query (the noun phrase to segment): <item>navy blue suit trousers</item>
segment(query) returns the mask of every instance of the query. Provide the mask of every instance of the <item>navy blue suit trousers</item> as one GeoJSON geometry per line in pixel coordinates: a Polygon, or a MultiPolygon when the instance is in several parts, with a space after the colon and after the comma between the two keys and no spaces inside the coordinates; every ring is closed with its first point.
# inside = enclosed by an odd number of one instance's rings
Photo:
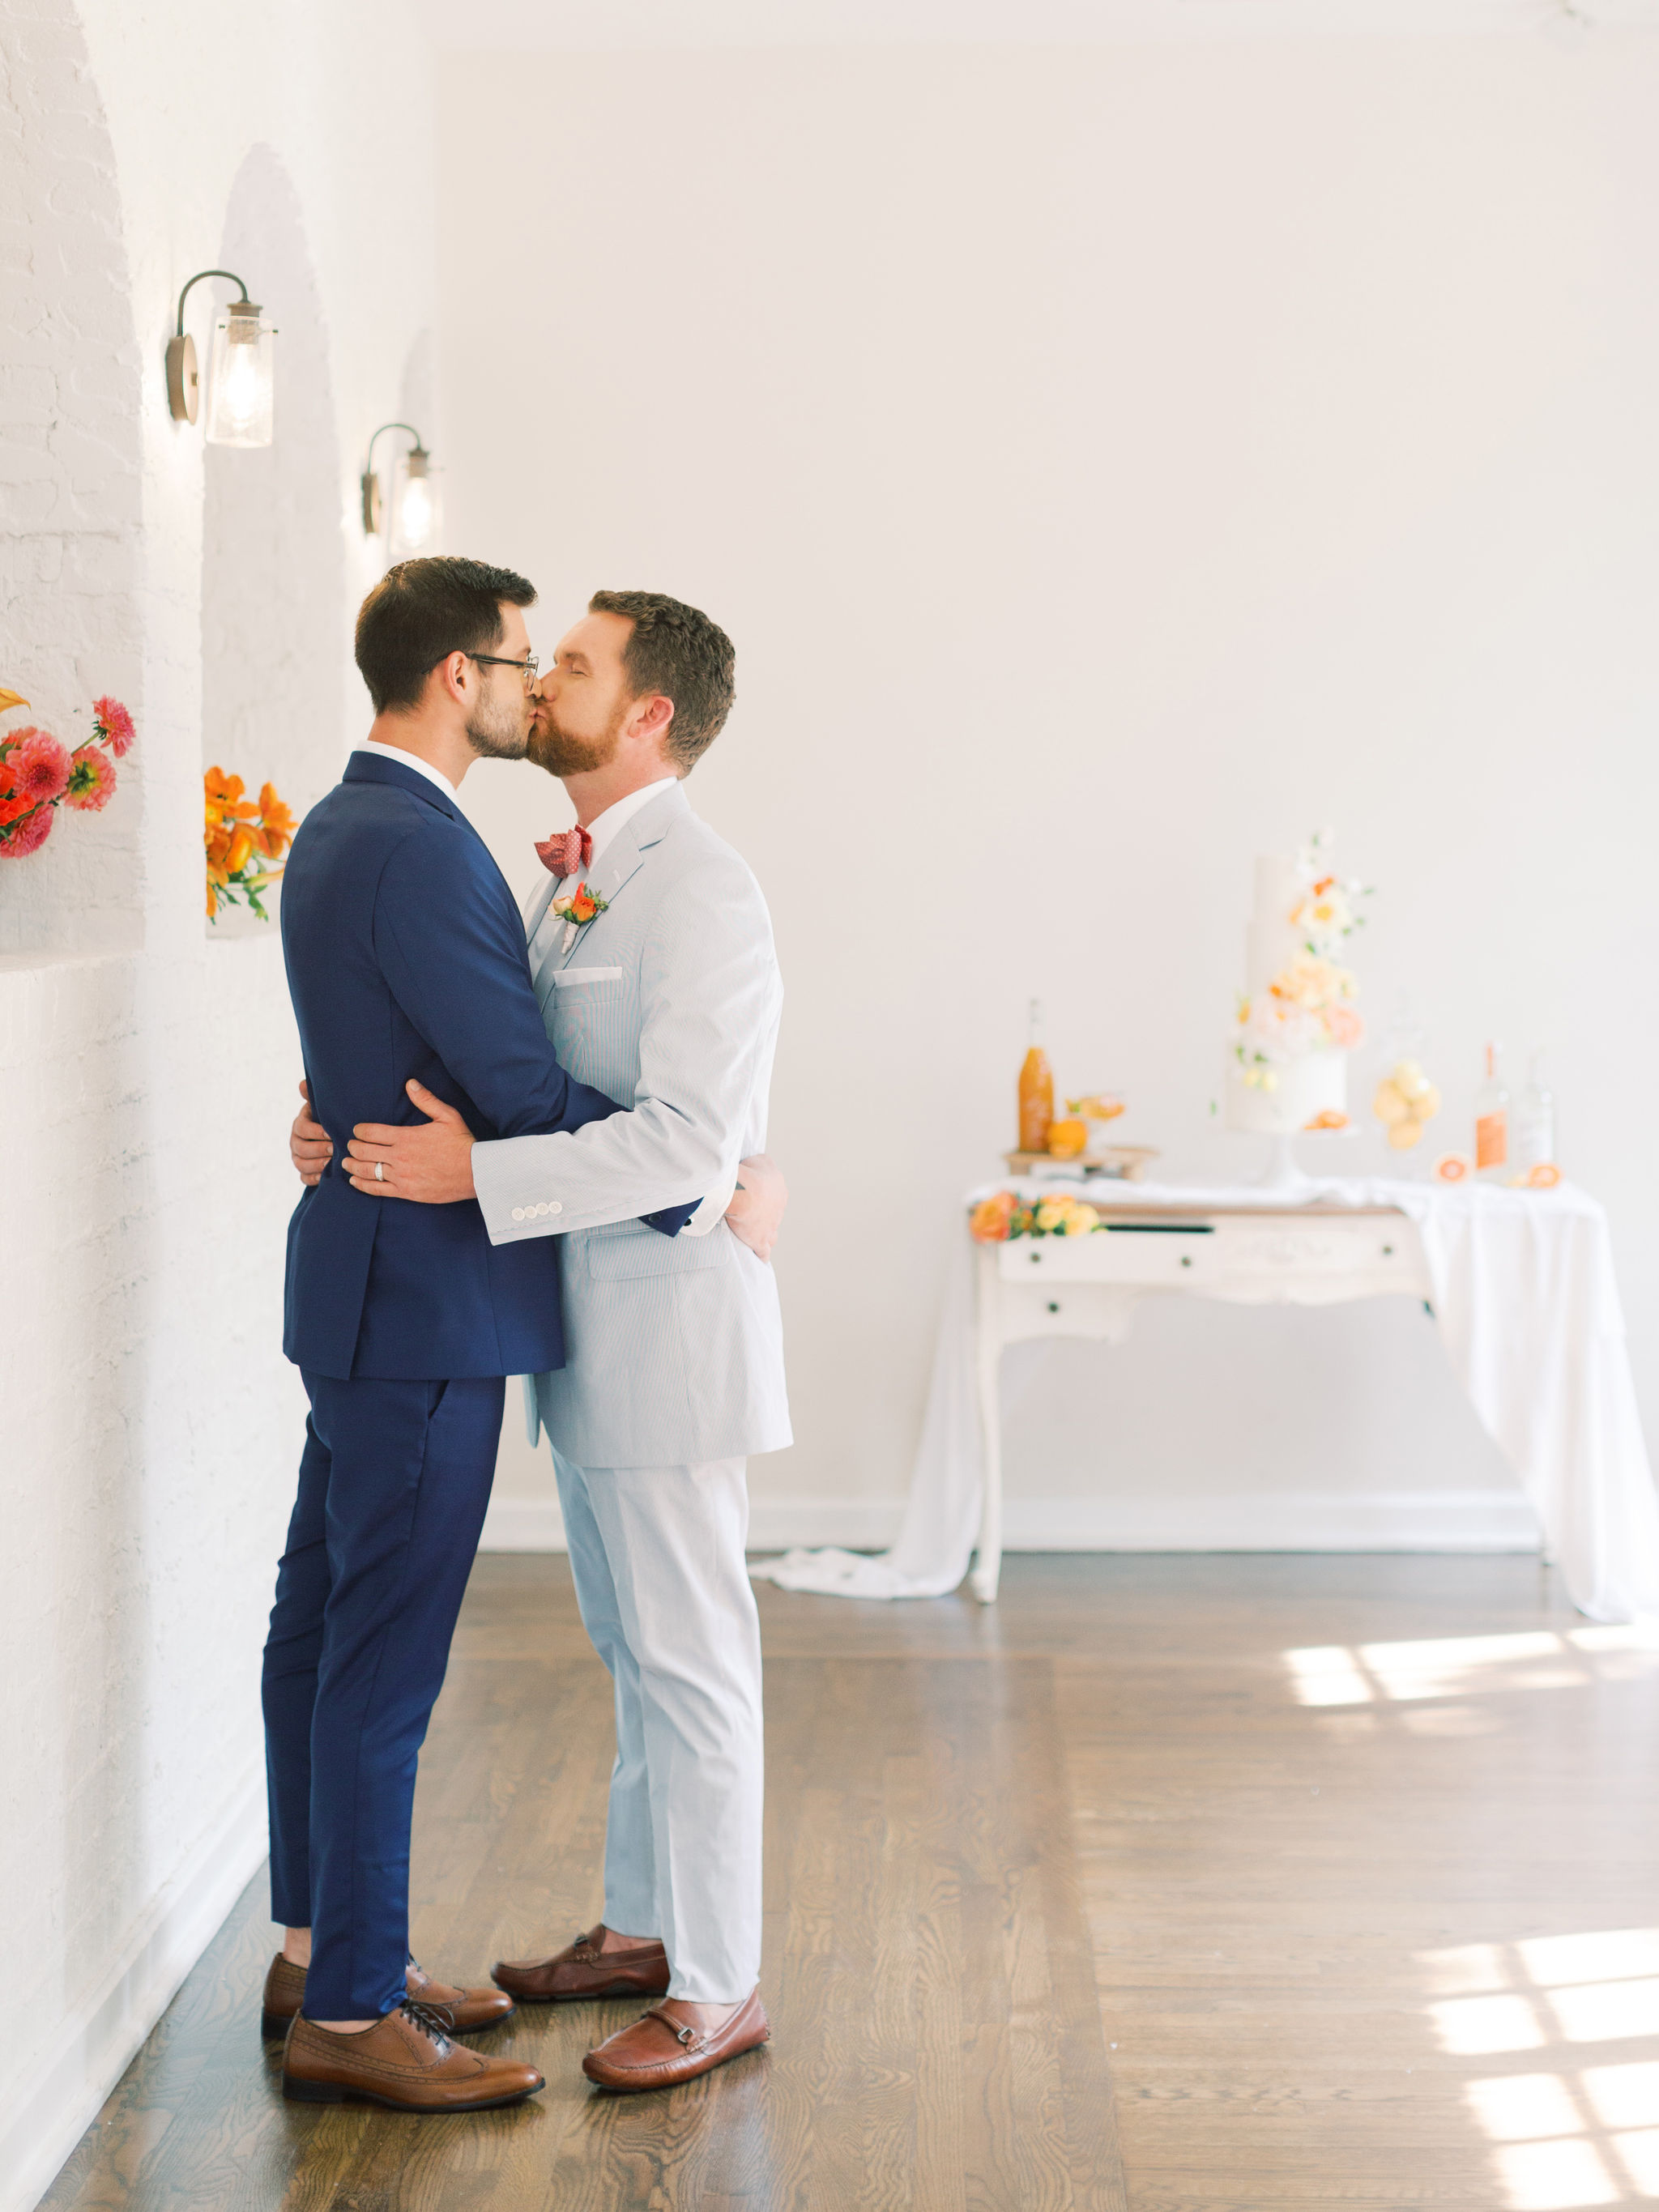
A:
{"type": "Polygon", "coordinates": [[[304,1372],[311,1405],[296,1502],[280,1568],[264,1667],[273,1918],[313,1932],[303,2010],[313,2020],[374,2019],[404,2002],[409,1948],[407,1897],[410,1827],[418,1754],[445,1673],[449,1645],[489,1501],[503,1410],[505,1382],[499,1376],[431,1382],[336,1378],[304,1372]]]}

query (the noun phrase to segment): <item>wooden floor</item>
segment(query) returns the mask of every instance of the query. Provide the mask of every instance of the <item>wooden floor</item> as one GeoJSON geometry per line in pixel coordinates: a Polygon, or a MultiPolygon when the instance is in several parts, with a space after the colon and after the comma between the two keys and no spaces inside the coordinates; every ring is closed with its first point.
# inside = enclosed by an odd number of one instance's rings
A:
{"type": "MultiPolygon", "coordinates": [[[[258,1989],[272,1941],[256,1882],[44,2201],[55,2212],[1333,2212],[1358,2206],[1541,2212],[1659,2203],[1659,1652],[1576,1617],[1528,1559],[1182,1556],[1013,1558],[997,1609],[957,1599],[885,1606],[760,1591],[767,1652],[769,1854],[764,1990],[775,2030],[771,2048],[670,2095],[612,2100],[590,2093],[577,2068],[587,2042],[632,2016],[629,2004],[521,2014],[496,2040],[544,2068],[548,2091],[517,2111],[436,2121],[287,2105],[258,2031],[258,1989]]],[[[562,1559],[481,1559],[422,1766],[415,1865],[415,1940],[428,1967],[455,1977],[556,1942],[596,1917],[610,1729],[606,1680],[582,1638],[562,1559]]]]}

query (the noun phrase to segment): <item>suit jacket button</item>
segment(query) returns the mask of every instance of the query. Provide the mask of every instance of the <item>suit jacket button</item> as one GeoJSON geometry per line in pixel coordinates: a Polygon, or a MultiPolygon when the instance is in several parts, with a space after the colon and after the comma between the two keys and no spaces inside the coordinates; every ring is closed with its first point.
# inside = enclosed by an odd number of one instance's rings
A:
{"type": "Polygon", "coordinates": [[[542,1210],[545,1212],[551,1215],[556,1215],[561,1213],[562,1210],[562,1204],[558,1202],[548,1202],[542,1210]]]}
{"type": "Polygon", "coordinates": [[[512,1210],[511,1218],[514,1222],[522,1222],[526,1217],[526,1209],[521,1206],[515,1206],[512,1210]]]}

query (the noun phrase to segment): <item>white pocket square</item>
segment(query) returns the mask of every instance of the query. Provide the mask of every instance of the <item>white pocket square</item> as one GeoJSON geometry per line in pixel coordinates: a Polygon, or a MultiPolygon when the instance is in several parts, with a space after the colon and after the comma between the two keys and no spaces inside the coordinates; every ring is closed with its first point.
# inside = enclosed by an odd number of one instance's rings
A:
{"type": "Polygon", "coordinates": [[[552,980],[556,987],[567,987],[576,984],[621,979],[624,971],[620,966],[604,967],[568,967],[554,972],[552,980]]]}

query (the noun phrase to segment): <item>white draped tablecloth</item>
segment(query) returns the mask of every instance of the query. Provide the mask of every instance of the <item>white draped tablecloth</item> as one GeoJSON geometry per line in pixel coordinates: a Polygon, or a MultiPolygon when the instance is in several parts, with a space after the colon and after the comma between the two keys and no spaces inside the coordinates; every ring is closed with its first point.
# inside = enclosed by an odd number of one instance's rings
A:
{"type": "MultiPolygon", "coordinates": [[[[1597,1200],[1570,1184],[1543,1192],[1378,1179],[1320,1180],[1297,1195],[1325,1204],[1396,1207],[1416,1224],[1425,1255],[1436,1319],[1449,1360],[1479,1418],[1515,1470],[1575,1605],[1599,1622],[1659,1618],[1659,1509],[1638,1412],[1606,1213],[1597,1200]]],[[[954,1237],[923,1426],[901,1533],[892,1550],[872,1557],[837,1549],[794,1550],[752,1571],[785,1588],[864,1598],[927,1597],[953,1591],[966,1574],[981,1523],[982,1455],[975,1389],[974,1250],[963,1215],[954,1237]]],[[[1266,1188],[1100,1183],[1042,1183],[1042,1191],[1069,1190],[1127,1213],[1139,1205],[1294,1212],[1297,1203],[1266,1188]]],[[[971,1201],[1007,1184],[990,1184],[969,1195],[971,1201]]]]}

